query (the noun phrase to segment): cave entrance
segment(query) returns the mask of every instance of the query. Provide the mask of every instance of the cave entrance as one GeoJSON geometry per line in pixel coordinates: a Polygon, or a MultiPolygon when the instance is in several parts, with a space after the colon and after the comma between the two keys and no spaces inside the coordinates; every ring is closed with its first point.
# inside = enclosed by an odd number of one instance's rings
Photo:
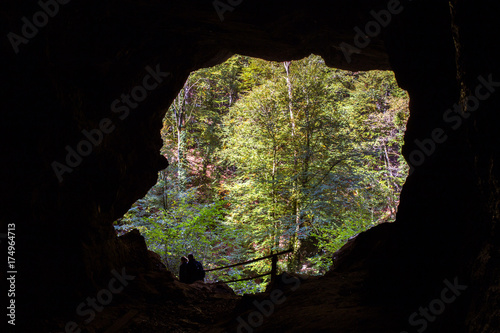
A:
{"type": "MultiPolygon", "coordinates": [[[[294,250],[278,262],[278,270],[317,275],[325,273],[331,266],[333,254],[353,236],[375,225],[394,221],[401,188],[409,170],[401,152],[405,125],[409,114],[407,93],[398,87],[393,73],[388,71],[350,72],[327,67],[321,57],[313,55],[298,61],[280,63],[236,55],[222,64],[193,72],[166,113],[162,135],[164,143],[162,151],[172,165],[159,173],[158,182],[145,197],[137,201],[125,216],[114,225],[119,234],[136,227],[144,235],[150,249],[160,254],[169,270],[177,274],[181,256],[194,253],[206,268],[225,266],[289,249],[294,250]]],[[[266,260],[246,266],[207,274],[206,281],[226,281],[269,272],[271,262],[266,260]]],[[[233,283],[232,288],[241,293],[261,291],[269,280],[265,278],[233,283]]]]}

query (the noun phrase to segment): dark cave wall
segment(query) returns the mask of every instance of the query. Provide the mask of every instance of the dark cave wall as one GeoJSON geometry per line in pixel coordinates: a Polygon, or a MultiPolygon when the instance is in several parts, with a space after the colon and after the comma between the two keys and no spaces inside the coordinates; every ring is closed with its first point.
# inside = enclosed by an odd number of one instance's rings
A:
{"type": "MultiPolygon", "coordinates": [[[[0,49],[5,61],[0,67],[2,120],[1,131],[5,161],[2,166],[2,200],[5,204],[2,225],[16,223],[18,234],[20,292],[28,308],[37,307],[45,317],[62,306],[74,313],[74,302],[86,297],[86,289],[107,283],[111,269],[125,266],[133,270],[146,269],[139,263],[130,261],[129,248],[116,238],[111,224],[155,183],[157,171],[167,167],[167,161],[159,155],[161,122],[167,107],[182,86],[190,71],[219,63],[236,53],[280,61],[300,58],[312,53],[320,54],[330,66],[353,70],[394,69],[399,83],[411,95],[411,114],[405,139],[404,154],[408,161],[417,147],[415,140],[428,140],[436,128],[442,128],[448,139],[438,144],[421,165],[416,165],[404,188],[396,224],[373,229],[359,239],[351,251],[337,263],[337,270],[365,269],[369,271],[375,297],[399,301],[406,310],[423,304],[444,279],[457,276],[474,291],[457,303],[454,314],[466,318],[471,333],[499,325],[491,315],[498,309],[498,244],[497,219],[498,213],[497,124],[498,95],[491,96],[455,131],[443,118],[443,113],[476,89],[478,76],[492,74],[500,80],[498,56],[489,42],[496,40],[500,29],[496,24],[499,10],[487,1],[452,1],[452,11],[447,1],[417,1],[404,3],[405,10],[391,18],[393,23],[348,62],[339,48],[342,42],[353,44],[354,28],[372,20],[369,11],[387,9],[386,1],[301,2],[297,1],[244,1],[220,20],[211,1],[102,1],[70,2],[15,55],[7,38],[1,40],[0,49]],[[51,163],[66,160],[66,146],[76,147],[83,138],[81,131],[97,129],[104,118],[108,118],[115,127],[71,173],[66,173],[60,183],[53,170],[51,163]],[[127,117],[112,111],[112,102],[144,82],[148,66],[169,74],[127,117]]],[[[2,3],[0,27],[3,36],[12,31],[20,33],[20,18],[40,10],[36,2],[25,3],[9,0],[2,3]]],[[[441,327],[465,327],[465,322],[452,317],[442,319],[441,327]]]]}
{"type": "MultiPolygon", "coordinates": [[[[485,203],[488,199],[485,191],[481,190],[477,167],[474,162],[478,154],[469,144],[469,128],[473,122],[472,117],[446,113],[460,102],[462,84],[457,66],[457,33],[451,28],[454,18],[450,14],[449,4],[445,2],[412,2],[410,9],[396,17],[384,36],[389,59],[401,87],[407,90],[410,96],[410,118],[408,122],[403,153],[412,169],[401,194],[401,201],[395,223],[374,228],[363,234],[337,256],[332,274],[368,270],[366,281],[370,301],[378,300],[390,307],[396,304],[401,328],[417,329],[409,325],[409,314],[430,303],[442,290],[444,279],[451,281],[457,278],[460,283],[467,286],[467,292],[446,308],[446,312],[428,327],[427,331],[439,332],[450,331],[479,331],[477,326],[472,325],[464,319],[473,312],[482,317],[483,323],[490,321],[491,311],[478,314],[469,305],[475,302],[481,285],[492,283],[486,278],[474,279],[471,269],[491,227],[491,215],[485,203]],[[450,115],[464,120],[459,126],[449,120],[450,115]]],[[[482,146],[490,144],[483,141],[482,146]]]]}
{"type": "Polygon", "coordinates": [[[455,276],[468,289],[427,331],[497,332],[500,328],[499,286],[498,185],[498,132],[495,128],[498,123],[500,76],[497,50],[491,45],[498,39],[499,26],[494,18],[499,12],[499,6],[487,2],[454,1],[447,3],[417,4],[421,8],[411,13],[403,13],[386,35],[386,45],[391,64],[401,86],[409,91],[411,116],[408,122],[403,153],[413,169],[403,189],[396,223],[371,230],[357,240],[337,262],[337,272],[369,267],[369,282],[373,291],[372,297],[396,303],[403,309],[417,309],[428,302],[442,290],[444,279],[452,280],[455,276]],[[434,17],[425,14],[440,9],[444,16],[434,17]],[[423,152],[424,162],[420,163],[415,157],[415,151],[423,152]],[[430,140],[436,130],[444,134],[439,135],[440,140],[430,140]],[[444,15],[448,4],[451,10],[448,20],[444,15]]]}
{"type": "Polygon", "coordinates": [[[468,109],[472,115],[465,125],[467,144],[474,157],[474,165],[486,213],[486,218],[476,220],[474,225],[477,234],[484,230],[480,251],[470,268],[471,272],[471,282],[476,288],[476,294],[467,317],[467,322],[471,331],[486,332],[498,330],[500,326],[500,295],[498,287],[500,286],[500,259],[499,208],[500,196],[498,178],[500,174],[499,163],[499,154],[500,134],[498,130],[500,103],[500,52],[497,46],[500,23],[497,18],[500,8],[499,4],[486,1],[451,1],[453,24],[457,49],[458,76],[461,86],[461,101],[464,105],[470,98],[468,109]],[[495,92],[480,102],[479,107],[475,110],[473,98],[477,96],[478,78],[482,77],[492,82],[490,89],[495,92]]]}
{"type": "MultiPolygon", "coordinates": [[[[375,39],[350,65],[336,49],[343,40],[351,42],[352,29],[373,6],[373,1],[359,1],[355,9],[366,8],[366,13],[354,11],[352,5],[342,4],[273,2],[261,1],[242,4],[222,21],[209,1],[141,1],[124,3],[117,1],[88,1],[59,5],[59,12],[15,53],[8,38],[2,38],[0,44],[5,61],[1,68],[2,80],[2,134],[4,141],[13,143],[3,148],[8,161],[2,165],[3,188],[2,193],[3,202],[9,202],[2,217],[2,225],[15,222],[18,233],[19,296],[27,308],[38,307],[42,317],[60,308],[73,312],[75,302],[88,294],[87,289],[106,283],[113,268],[142,266],[138,263],[128,263],[129,251],[116,237],[112,225],[113,221],[123,215],[133,202],[144,195],[156,181],[157,171],[166,167],[167,163],[159,153],[161,145],[160,130],[164,113],[191,70],[219,63],[237,52],[275,60],[298,59],[314,52],[322,54],[329,63],[349,69],[389,68],[381,40],[375,39]],[[126,118],[123,112],[113,113],[112,102],[142,83],[149,67],[169,74],[126,118]],[[101,143],[91,147],[91,153],[58,178],[53,170],[53,161],[67,165],[68,146],[75,150],[85,137],[81,132],[99,129],[103,119],[109,119],[104,127],[111,133],[103,136],[101,143]]],[[[4,1],[0,12],[2,37],[11,32],[22,34],[22,17],[29,17],[41,10],[37,2],[4,1]]]]}

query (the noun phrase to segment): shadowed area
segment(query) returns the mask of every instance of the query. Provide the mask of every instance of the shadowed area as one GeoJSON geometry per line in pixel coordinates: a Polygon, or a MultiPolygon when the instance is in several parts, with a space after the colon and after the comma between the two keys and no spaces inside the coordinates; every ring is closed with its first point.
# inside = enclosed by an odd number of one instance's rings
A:
{"type": "Polygon", "coordinates": [[[2,234],[10,223],[16,226],[16,323],[29,331],[63,330],[67,320],[84,324],[75,310],[84,299],[109,286],[114,270],[138,277],[116,297],[117,303],[100,319],[89,323],[88,331],[102,331],[134,309],[120,331],[235,331],[241,319],[255,310],[254,299],[261,303],[273,294],[237,298],[227,290],[210,290],[198,287],[199,316],[185,323],[166,324],[169,318],[177,318],[187,311],[178,305],[196,306],[168,272],[161,269],[138,235],[118,239],[111,224],[156,183],[157,172],[169,164],[159,153],[162,143],[160,133],[164,114],[191,71],[221,63],[235,53],[278,61],[300,59],[312,53],[322,56],[328,66],[351,70],[392,69],[400,86],[409,92],[411,103],[403,154],[413,169],[403,189],[396,223],[380,225],[358,236],[336,254],[333,270],[323,278],[298,278],[274,287],[283,291],[286,298],[254,331],[392,332],[413,331],[425,325],[408,322],[411,314],[441,297],[447,281],[468,287],[438,315],[426,320],[427,332],[495,332],[500,329],[499,296],[498,171],[500,134],[497,130],[500,80],[499,53],[494,46],[500,33],[498,5],[484,0],[422,1],[220,1],[233,9],[218,13],[211,0],[175,1],[159,0],[46,2],[5,0],[0,6],[1,93],[2,177],[2,234]],[[122,96],[136,92],[142,86],[149,94],[139,103],[127,102],[122,96]],[[175,314],[147,312],[168,303],[175,314]],[[81,143],[86,137],[93,144],[84,148],[81,143]],[[219,307],[206,306],[219,296],[217,303],[219,307]],[[158,326],[145,323],[159,317],[158,326]],[[391,13],[384,22],[380,11],[391,13]],[[79,146],[85,156],[77,155],[79,146]]]}

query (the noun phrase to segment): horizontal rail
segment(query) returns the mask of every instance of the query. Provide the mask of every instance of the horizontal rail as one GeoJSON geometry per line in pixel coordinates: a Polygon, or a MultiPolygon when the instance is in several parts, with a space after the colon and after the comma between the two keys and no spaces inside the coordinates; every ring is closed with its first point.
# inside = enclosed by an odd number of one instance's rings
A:
{"type": "Polygon", "coordinates": [[[269,255],[265,257],[255,259],[244,262],[231,265],[223,267],[221,267],[205,270],[205,272],[207,272],[225,269],[226,268],[230,268],[248,264],[251,263],[266,259],[271,258],[274,256],[277,256],[285,254],[293,251],[293,249],[289,249],[281,252],[269,255]]]}

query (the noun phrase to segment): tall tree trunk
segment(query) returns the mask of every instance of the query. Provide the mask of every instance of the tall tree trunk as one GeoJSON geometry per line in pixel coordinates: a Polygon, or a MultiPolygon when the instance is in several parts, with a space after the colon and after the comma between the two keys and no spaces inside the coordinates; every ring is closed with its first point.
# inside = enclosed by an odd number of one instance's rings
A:
{"type": "MultiPolygon", "coordinates": [[[[295,175],[292,194],[293,200],[293,213],[295,217],[294,233],[291,239],[291,247],[294,249],[291,257],[290,268],[296,270],[299,265],[298,259],[300,244],[299,236],[300,230],[300,221],[301,210],[300,206],[299,179],[298,175],[295,175]]],[[[284,62],[284,67],[285,67],[289,101],[289,112],[291,131],[293,155],[293,164],[294,172],[298,171],[298,144],[296,136],[296,122],[293,107],[293,88],[290,75],[290,66],[291,62],[284,62]]]]}
{"type": "Polygon", "coordinates": [[[187,134],[185,128],[185,124],[187,101],[188,96],[190,89],[193,87],[188,85],[187,81],[183,89],[183,94],[178,96],[176,105],[173,109],[174,114],[177,133],[177,160],[179,191],[185,191],[187,184],[187,165],[186,154],[187,134]]]}
{"type": "Polygon", "coordinates": [[[167,171],[163,170],[161,172],[163,183],[163,207],[165,211],[168,210],[168,195],[167,176],[167,171]]]}
{"type": "Polygon", "coordinates": [[[178,143],[177,147],[178,161],[178,178],[180,190],[185,191],[187,184],[187,171],[186,148],[186,141],[187,137],[186,132],[181,126],[177,131],[178,135],[178,143]]]}
{"type": "Polygon", "coordinates": [[[276,249],[279,247],[280,233],[279,235],[280,225],[279,221],[276,217],[277,198],[276,187],[276,183],[277,161],[277,149],[275,140],[273,140],[273,157],[272,180],[272,198],[273,202],[272,215],[273,225],[274,223],[273,230],[273,248],[276,249]]]}

